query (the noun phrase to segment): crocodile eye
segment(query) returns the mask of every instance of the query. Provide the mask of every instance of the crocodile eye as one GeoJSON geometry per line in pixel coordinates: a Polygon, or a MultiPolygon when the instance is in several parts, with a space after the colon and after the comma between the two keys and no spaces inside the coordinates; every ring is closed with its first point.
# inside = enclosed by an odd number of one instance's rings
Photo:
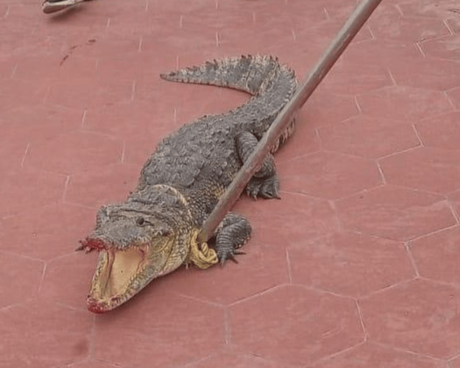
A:
{"type": "Polygon", "coordinates": [[[144,225],[145,223],[145,221],[143,217],[138,217],[136,220],[136,224],[140,226],[144,225]]]}

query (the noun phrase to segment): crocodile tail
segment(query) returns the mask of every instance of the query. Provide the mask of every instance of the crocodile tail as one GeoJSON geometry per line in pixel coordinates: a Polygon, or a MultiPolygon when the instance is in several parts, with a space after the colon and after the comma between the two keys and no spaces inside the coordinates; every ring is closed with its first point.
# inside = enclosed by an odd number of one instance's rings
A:
{"type": "Polygon", "coordinates": [[[240,57],[226,58],[219,60],[209,61],[200,66],[190,67],[176,71],[160,75],[162,79],[170,81],[188,83],[221,86],[244,91],[253,95],[258,95],[267,91],[271,87],[275,87],[273,82],[277,79],[284,76],[286,80],[290,80],[295,90],[295,75],[293,71],[287,67],[279,63],[277,58],[271,56],[251,55],[244,55],[240,57]]]}

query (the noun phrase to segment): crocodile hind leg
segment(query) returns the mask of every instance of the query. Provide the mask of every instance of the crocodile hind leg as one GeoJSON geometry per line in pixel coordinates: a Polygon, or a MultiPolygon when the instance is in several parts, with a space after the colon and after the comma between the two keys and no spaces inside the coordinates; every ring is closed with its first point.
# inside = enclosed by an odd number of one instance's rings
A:
{"type": "Polygon", "coordinates": [[[224,218],[218,227],[215,232],[215,249],[219,260],[222,266],[228,258],[235,261],[235,256],[239,254],[245,254],[237,249],[241,248],[249,239],[252,231],[249,221],[240,215],[233,213],[228,213],[224,218]]]}
{"type": "MultiPolygon", "coordinates": [[[[274,198],[279,198],[278,192],[279,186],[279,181],[277,175],[273,156],[272,154],[268,154],[261,167],[253,176],[246,187],[247,195],[255,199],[258,197],[269,199],[274,198]]],[[[258,143],[258,139],[250,132],[245,131],[236,136],[236,146],[239,156],[243,163],[246,162],[258,143]]]]}

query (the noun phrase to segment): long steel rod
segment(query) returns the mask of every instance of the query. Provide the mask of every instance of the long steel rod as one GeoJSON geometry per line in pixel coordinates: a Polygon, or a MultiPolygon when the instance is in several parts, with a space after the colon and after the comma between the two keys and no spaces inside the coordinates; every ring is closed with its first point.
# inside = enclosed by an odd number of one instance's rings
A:
{"type": "Polygon", "coordinates": [[[269,129],[264,135],[229,187],[224,194],[211,214],[205,222],[198,237],[198,241],[205,242],[209,239],[223,218],[235,203],[249,181],[270,150],[276,140],[294,117],[297,110],[301,108],[314,91],[358,32],[382,0],[363,0],[355,9],[348,20],[319,60],[306,80],[297,90],[293,97],[282,110],[269,129]]]}

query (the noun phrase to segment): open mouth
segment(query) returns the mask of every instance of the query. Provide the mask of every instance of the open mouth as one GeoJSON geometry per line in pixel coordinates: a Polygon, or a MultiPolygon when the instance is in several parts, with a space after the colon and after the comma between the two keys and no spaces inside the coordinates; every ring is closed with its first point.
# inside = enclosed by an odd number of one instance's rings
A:
{"type": "Polygon", "coordinates": [[[86,245],[99,250],[99,258],[96,270],[92,280],[90,291],[87,298],[88,309],[95,313],[102,313],[111,310],[125,302],[142,289],[145,284],[144,272],[149,263],[147,256],[149,249],[149,245],[139,246],[132,246],[125,250],[108,247],[104,247],[100,241],[95,241],[87,240],[86,245]]]}

